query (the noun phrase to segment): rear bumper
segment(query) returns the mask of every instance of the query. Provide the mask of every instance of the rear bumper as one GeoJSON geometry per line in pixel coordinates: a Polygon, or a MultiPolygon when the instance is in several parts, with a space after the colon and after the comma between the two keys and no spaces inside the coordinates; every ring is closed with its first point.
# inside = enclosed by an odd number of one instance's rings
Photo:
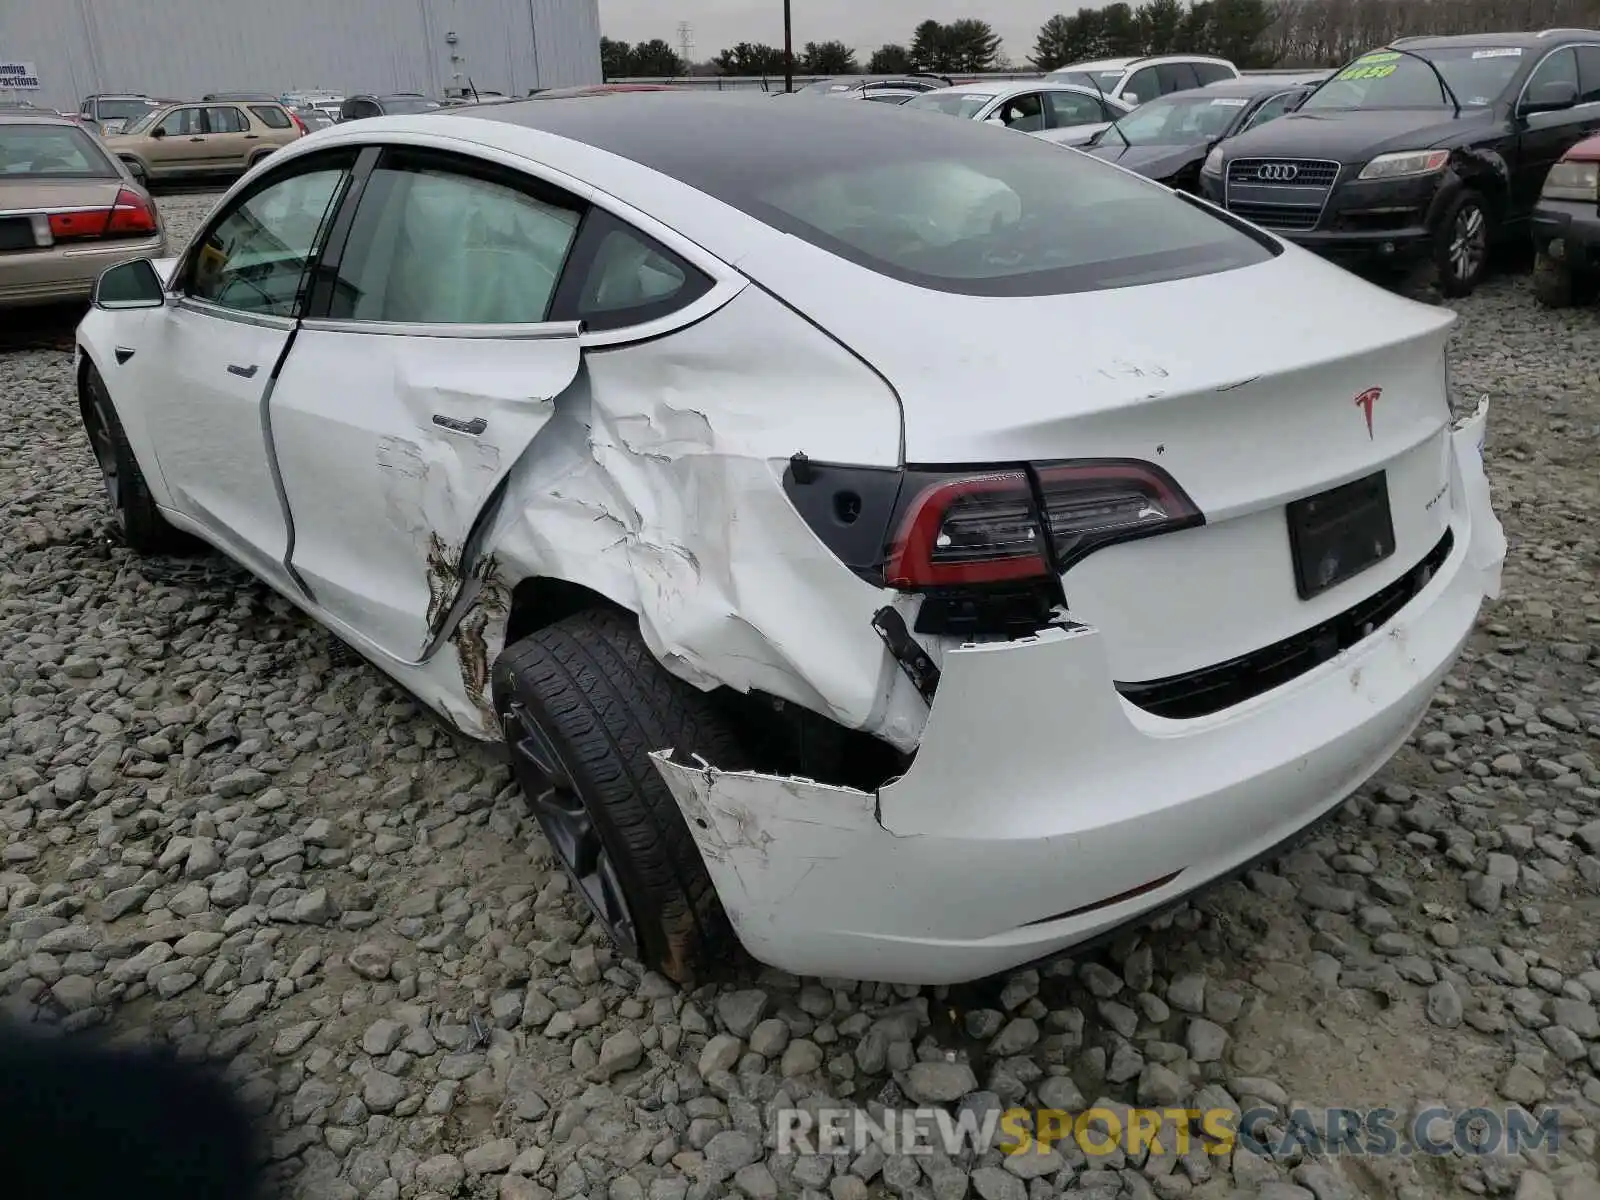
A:
{"type": "Polygon", "coordinates": [[[67,249],[59,246],[37,251],[9,252],[0,257],[0,307],[18,307],[84,300],[88,300],[101,273],[111,267],[133,259],[165,256],[166,241],[163,235],[155,238],[109,242],[101,245],[67,249]]]}
{"type": "Polygon", "coordinates": [[[1541,200],[1532,213],[1531,230],[1536,250],[1562,260],[1572,269],[1581,272],[1600,270],[1600,207],[1588,202],[1541,200]]]}
{"type": "Polygon", "coordinates": [[[799,974],[930,984],[976,979],[1063,950],[1159,908],[1258,857],[1324,815],[1382,766],[1413,729],[1472,628],[1483,597],[1497,595],[1505,541],[1490,504],[1480,456],[1486,406],[1454,433],[1451,524],[1455,547],[1432,580],[1395,619],[1344,653],[1284,686],[1210,717],[1173,722],[1139,711],[1116,695],[1103,637],[1094,628],[1051,629],[1024,641],[963,646],[945,656],[942,681],[911,771],[874,794],[797,779],[721,771],[654,757],[679,803],[737,932],[755,958],[799,974]]]}

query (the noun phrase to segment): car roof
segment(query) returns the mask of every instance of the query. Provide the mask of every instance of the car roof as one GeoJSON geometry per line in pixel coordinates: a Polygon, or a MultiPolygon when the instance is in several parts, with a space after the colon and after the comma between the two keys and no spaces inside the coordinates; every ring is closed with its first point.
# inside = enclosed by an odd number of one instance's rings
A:
{"type": "Polygon", "coordinates": [[[1201,94],[1224,97],[1243,97],[1248,98],[1260,95],[1274,94],[1314,85],[1298,78],[1243,77],[1238,79],[1230,79],[1169,94],[1176,95],[1201,94]]]}
{"type": "Polygon", "coordinates": [[[1449,47],[1476,48],[1512,47],[1533,48],[1549,45],[1566,37],[1600,39],[1600,32],[1577,29],[1556,29],[1542,32],[1525,31],[1497,33],[1479,33],[1456,35],[1422,35],[1395,39],[1391,44],[1413,50],[1445,48],[1449,47]]]}

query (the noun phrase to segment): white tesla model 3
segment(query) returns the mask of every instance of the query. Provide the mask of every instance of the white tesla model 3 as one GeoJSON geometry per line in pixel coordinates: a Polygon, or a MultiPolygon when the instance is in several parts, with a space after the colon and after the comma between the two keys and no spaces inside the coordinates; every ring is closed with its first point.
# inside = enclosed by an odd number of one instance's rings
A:
{"type": "Polygon", "coordinates": [[[550,844],[620,948],[677,979],[692,978],[739,940],[757,958],[798,973],[920,983],[967,980],[1055,952],[1169,903],[1264,854],[1331,811],[1405,741],[1498,583],[1504,544],[1480,461],[1487,405],[1461,411],[1448,382],[1449,313],[1392,296],[1210,206],[1081,155],[965,122],[871,105],[775,105],[737,96],[641,94],[518,103],[340,125],[300,140],[239,181],[178,260],[110,270],[78,334],[81,407],[116,516],[132,549],[158,553],[195,534],[253,571],[471,737],[501,740],[550,844]]]}

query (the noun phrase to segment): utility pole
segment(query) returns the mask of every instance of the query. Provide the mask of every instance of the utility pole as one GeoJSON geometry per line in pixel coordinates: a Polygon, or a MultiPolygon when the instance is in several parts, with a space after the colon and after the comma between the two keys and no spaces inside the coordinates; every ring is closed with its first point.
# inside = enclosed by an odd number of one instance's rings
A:
{"type": "Polygon", "coordinates": [[[688,22],[680,22],[677,29],[681,57],[684,65],[684,69],[687,73],[692,64],[692,54],[694,46],[692,25],[688,22]]]}
{"type": "Polygon", "coordinates": [[[791,0],[783,0],[784,24],[785,86],[786,93],[792,93],[794,89],[794,66],[792,36],[791,0]]]}

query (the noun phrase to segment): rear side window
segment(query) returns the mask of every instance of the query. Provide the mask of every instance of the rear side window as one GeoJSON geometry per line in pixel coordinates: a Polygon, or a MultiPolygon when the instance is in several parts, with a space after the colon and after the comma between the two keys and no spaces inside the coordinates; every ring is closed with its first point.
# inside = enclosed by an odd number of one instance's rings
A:
{"type": "Polygon", "coordinates": [[[0,123],[0,179],[39,177],[115,178],[119,173],[90,135],[74,126],[47,124],[0,123]]]}
{"type": "Polygon", "coordinates": [[[231,106],[219,106],[206,109],[209,133],[241,133],[247,131],[248,126],[243,115],[238,109],[231,106]]]}
{"type": "Polygon", "coordinates": [[[250,111],[255,118],[270,128],[279,129],[289,128],[292,123],[289,117],[282,109],[266,105],[250,106],[250,111]]]}
{"type": "Polygon", "coordinates": [[[707,294],[715,281],[659,243],[602,209],[591,208],[551,311],[552,319],[580,319],[589,331],[600,332],[639,325],[667,316],[707,294]]]}

